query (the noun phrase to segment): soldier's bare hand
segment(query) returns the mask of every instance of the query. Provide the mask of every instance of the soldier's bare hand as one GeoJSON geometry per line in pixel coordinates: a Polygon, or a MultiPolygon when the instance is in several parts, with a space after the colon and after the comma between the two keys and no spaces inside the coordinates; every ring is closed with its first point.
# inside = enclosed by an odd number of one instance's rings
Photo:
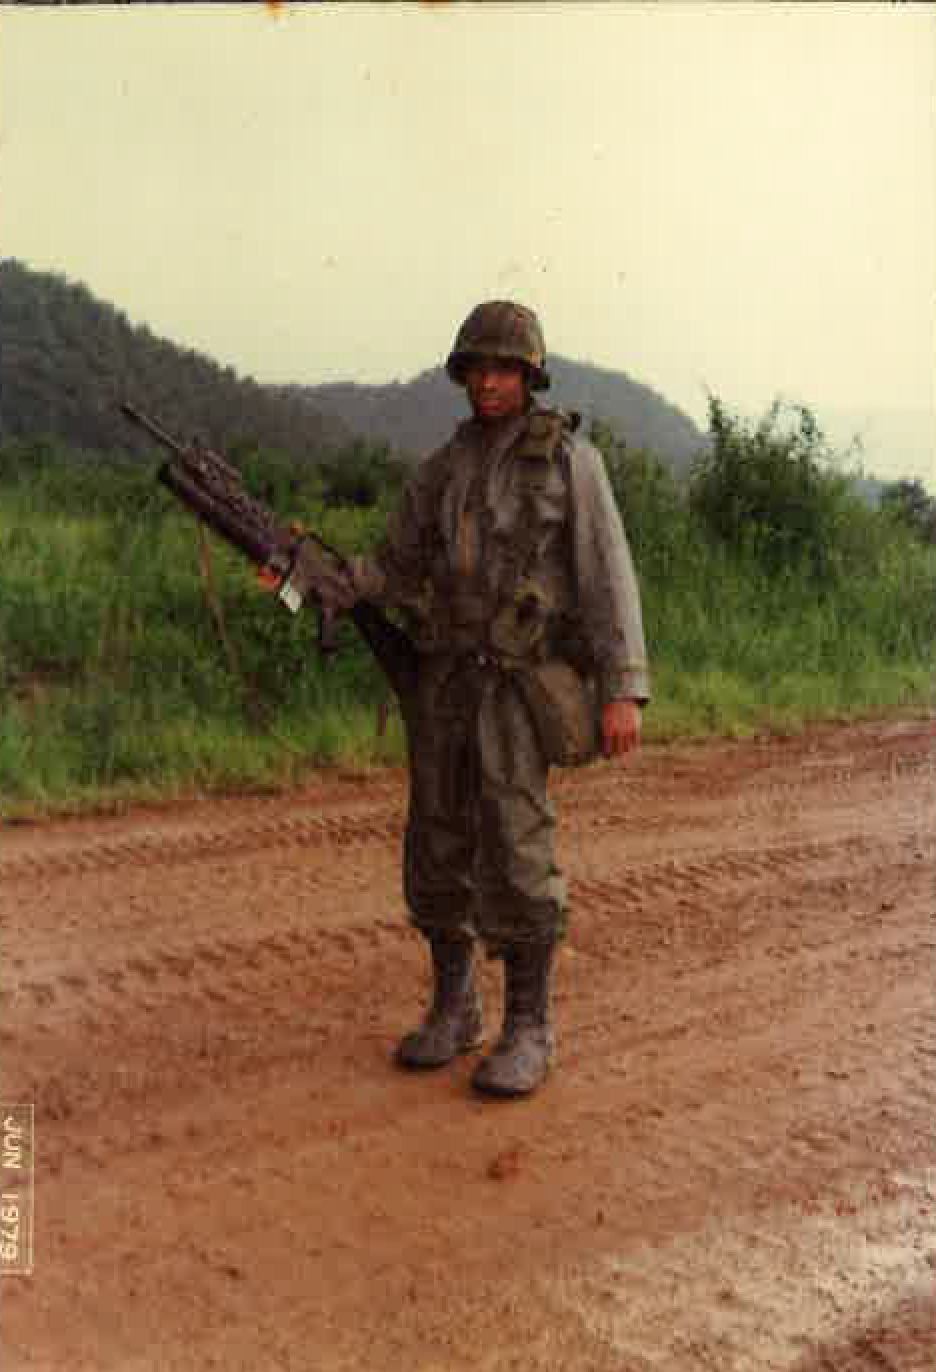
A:
{"type": "Polygon", "coordinates": [[[256,579],[259,585],[263,590],[270,591],[278,590],[283,578],[267,566],[261,566],[256,569],[256,579]]]}
{"type": "Polygon", "coordinates": [[[640,708],[635,700],[626,699],[609,702],[603,709],[602,720],[603,748],[606,757],[622,757],[638,747],[640,731],[640,708]]]}

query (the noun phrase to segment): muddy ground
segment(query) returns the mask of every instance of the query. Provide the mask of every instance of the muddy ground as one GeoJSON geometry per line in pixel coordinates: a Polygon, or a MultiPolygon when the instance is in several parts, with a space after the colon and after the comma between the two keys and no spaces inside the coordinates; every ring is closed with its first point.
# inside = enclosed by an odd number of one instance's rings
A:
{"type": "MultiPolygon", "coordinates": [[[[210,802],[171,811],[0,829],[3,1099],[35,1103],[37,1134],[35,1271],[2,1281],[3,1368],[98,1372],[375,1369],[390,1372],[530,1369],[713,1370],[728,1372],[916,1372],[936,1366],[936,844],[933,722],[823,728],[799,739],[647,749],[622,767],[601,764],[558,781],[563,861],[571,882],[572,930],[556,973],[561,1066],[532,1101],[484,1102],[468,1090],[473,1056],[432,1075],[404,1075],[391,1064],[394,1041],[418,1019],[426,974],[422,946],[404,922],[398,875],[404,778],[330,779],[289,797],[210,802]]],[[[500,969],[484,966],[488,1025],[497,1031],[500,969]]]]}

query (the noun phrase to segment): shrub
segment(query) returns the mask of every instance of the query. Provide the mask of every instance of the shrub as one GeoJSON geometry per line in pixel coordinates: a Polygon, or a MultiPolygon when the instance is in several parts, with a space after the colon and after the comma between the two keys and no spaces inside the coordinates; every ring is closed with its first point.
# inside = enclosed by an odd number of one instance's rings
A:
{"type": "Polygon", "coordinates": [[[885,485],[881,493],[881,509],[899,524],[908,529],[924,543],[936,544],[936,498],[928,496],[920,479],[898,481],[885,485]]]}
{"type": "Polygon", "coordinates": [[[855,549],[850,535],[861,521],[860,503],[845,475],[839,470],[840,460],[827,446],[822,432],[809,408],[776,402],[756,425],[729,413],[721,401],[712,395],[708,404],[713,447],[693,465],[690,483],[690,509],[708,535],[736,555],[749,554],[769,573],[792,571],[817,583],[839,578],[855,549]]]}
{"type": "Polygon", "coordinates": [[[643,576],[657,580],[669,577],[679,559],[688,533],[688,509],[684,491],[658,457],[642,449],[633,448],[616,436],[608,425],[596,420],[591,426],[590,439],[603,455],[612,490],[623,520],[632,552],[643,576]]]}

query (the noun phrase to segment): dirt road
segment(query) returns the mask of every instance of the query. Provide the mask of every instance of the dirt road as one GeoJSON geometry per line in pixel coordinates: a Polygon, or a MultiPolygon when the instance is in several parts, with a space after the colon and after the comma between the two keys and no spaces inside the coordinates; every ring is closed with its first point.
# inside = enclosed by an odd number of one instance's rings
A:
{"type": "MultiPolygon", "coordinates": [[[[905,723],[820,730],[799,740],[645,750],[632,764],[564,776],[556,787],[574,916],[556,979],[561,1068],[529,1102],[485,1102],[469,1094],[470,1057],[436,1074],[404,1076],[391,1065],[394,1039],[419,1016],[424,978],[422,945],[404,923],[398,876],[403,779],[331,780],[288,799],[245,799],[115,819],[5,828],[0,834],[3,1099],[36,1102],[36,1270],[2,1282],[4,1372],[191,1372],[195,1369],[412,1372],[596,1369],[743,1372],[916,1372],[936,1367],[936,851],[933,723],[905,723]]],[[[484,968],[489,1028],[497,1028],[498,968],[484,968]]]]}

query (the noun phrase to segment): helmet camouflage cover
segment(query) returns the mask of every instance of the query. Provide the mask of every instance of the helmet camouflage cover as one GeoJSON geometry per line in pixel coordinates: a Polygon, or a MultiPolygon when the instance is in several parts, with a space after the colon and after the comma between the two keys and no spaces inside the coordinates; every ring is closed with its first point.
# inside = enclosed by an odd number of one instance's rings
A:
{"type": "Polygon", "coordinates": [[[461,325],[446,364],[447,375],[457,384],[464,384],[464,370],[469,359],[480,357],[514,360],[525,364],[530,372],[531,390],[547,389],[551,381],[543,366],[545,350],[542,329],[535,313],[523,305],[508,301],[488,301],[475,307],[461,325]]]}

